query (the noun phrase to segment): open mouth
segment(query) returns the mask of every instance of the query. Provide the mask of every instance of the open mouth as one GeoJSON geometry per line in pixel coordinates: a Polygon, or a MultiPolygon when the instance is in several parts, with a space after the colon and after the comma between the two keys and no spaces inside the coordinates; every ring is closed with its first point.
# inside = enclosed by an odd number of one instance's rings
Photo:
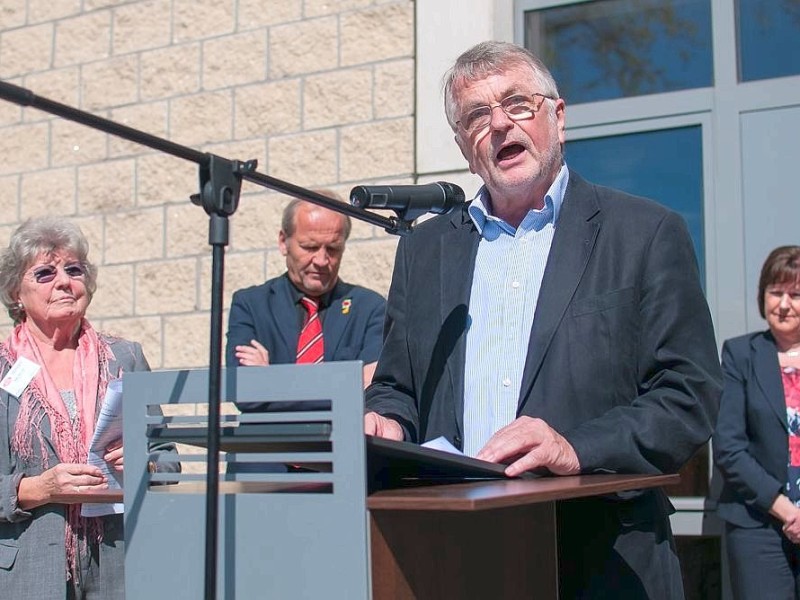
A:
{"type": "Polygon", "coordinates": [[[504,147],[497,153],[496,157],[498,162],[501,162],[513,159],[525,151],[525,147],[520,144],[511,144],[511,145],[504,147]]]}

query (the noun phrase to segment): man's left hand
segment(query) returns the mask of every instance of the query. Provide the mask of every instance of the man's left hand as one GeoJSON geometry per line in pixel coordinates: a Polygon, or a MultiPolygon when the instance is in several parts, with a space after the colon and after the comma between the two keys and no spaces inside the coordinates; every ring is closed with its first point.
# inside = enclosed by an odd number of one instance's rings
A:
{"type": "Polygon", "coordinates": [[[580,463],[574,450],[565,438],[541,419],[522,416],[495,433],[478,454],[476,458],[496,463],[512,461],[505,471],[506,475],[514,477],[526,471],[543,467],[558,475],[571,475],[580,473],[580,463]]]}

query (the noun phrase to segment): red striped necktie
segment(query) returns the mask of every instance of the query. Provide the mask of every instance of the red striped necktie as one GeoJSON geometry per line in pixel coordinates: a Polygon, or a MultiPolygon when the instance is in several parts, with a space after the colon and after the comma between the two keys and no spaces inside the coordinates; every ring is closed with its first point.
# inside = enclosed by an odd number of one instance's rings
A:
{"type": "Polygon", "coordinates": [[[319,304],[318,300],[304,296],[300,301],[307,312],[307,317],[300,334],[298,342],[296,363],[312,364],[322,362],[324,355],[324,344],[322,326],[318,313],[319,304]]]}

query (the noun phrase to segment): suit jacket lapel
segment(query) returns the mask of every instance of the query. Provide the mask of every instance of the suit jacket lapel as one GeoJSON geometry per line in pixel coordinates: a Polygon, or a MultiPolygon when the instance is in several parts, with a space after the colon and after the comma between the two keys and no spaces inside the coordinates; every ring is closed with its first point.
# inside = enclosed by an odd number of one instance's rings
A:
{"type": "Polygon", "coordinates": [[[544,274],[533,322],[521,387],[518,407],[521,408],[528,396],[537,376],[553,336],[562,319],[584,273],[593,249],[600,226],[599,209],[590,186],[570,170],[570,178],[556,227],[544,274]]]}
{"type": "Polygon", "coordinates": [[[440,316],[442,324],[447,324],[454,318],[463,318],[463,330],[455,345],[452,359],[447,361],[447,369],[454,400],[454,417],[457,423],[459,432],[463,432],[464,378],[466,354],[466,338],[468,326],[468,308],[476,256],[480,237],[465,207],[461,212],[452,216],[451,220],[452,228],[439,238],[439,250],[441,311],[440,316]]]}
{"type": "MultiPolygon", "coordinates": [[[[323,322],[324,348],[324,360],[329,361],[334,360],[337,349],[344,337],[343,333],[353,313],[343,314],[342,309],[342,301],[350,297],[349,292],[352,287],[344,285],[339,281],[330,297],[330,304],[326,311],[323,322]]],[[[350,311],[358,308],[354,307],[350,311]]]]}
{"type": "Polygon", "coordinates": [[[753,372],[758,386],[761,390],[768,405],[773,409],[783,428],[787,429],[787,415],[784,391],[780,373],[780,367],[777,356],[777,350],[773,337],[768,333],[752,338],[751,345],[753,356],[753,372]]]}
{"type": "Polygon", "coordinates": [[[298,337],[297,318],[295,302],[290,289],[291,284],[285,275],[279,279],[273,287],[268,290],[267,305],[266,318],[272,319],[274,327],[288,350],[288,356],[296,355],[298,337]]]}

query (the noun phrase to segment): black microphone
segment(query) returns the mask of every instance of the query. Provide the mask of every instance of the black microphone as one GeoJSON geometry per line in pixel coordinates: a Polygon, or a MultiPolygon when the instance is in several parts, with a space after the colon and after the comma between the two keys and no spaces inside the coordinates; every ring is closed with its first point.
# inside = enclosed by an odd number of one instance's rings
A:
{"type": "Polygon", "coordinates": [[[439,214],[445,214],[465,201],[465,194],[459,186],[445,181],[421,185],[369,186],[357,186],[352,189],[350,195],[350,203],[359,208],[381,208],[394,210],[402,219],[411,220],[428,212],[439,214]]]}

